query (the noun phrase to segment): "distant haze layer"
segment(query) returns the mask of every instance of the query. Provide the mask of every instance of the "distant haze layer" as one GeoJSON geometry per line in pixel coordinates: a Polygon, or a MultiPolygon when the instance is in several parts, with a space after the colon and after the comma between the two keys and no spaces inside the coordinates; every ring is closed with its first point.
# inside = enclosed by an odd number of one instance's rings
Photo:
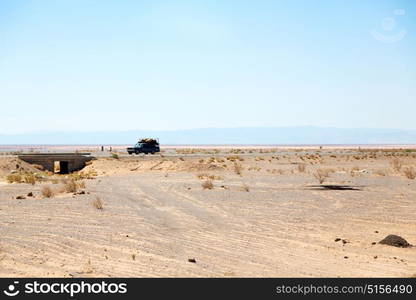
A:
{"type": "Polygon", "coordinates": [[[169,131],[138,130],[115,132],[44,132],[9,135],[0,135],[0,145],[52,144],[57,145],[62,144],[66,145],[73,144],[133,144],[141,137],[154,137],[160,139],[161,144],[173,144],[177,145],[192,144],[220,144],[224,145],[239,144],[271,144],[275,145],[282,144],[416,144],[416,131],[393,129],[352,129],[309,127],[265,127],[259,128],[247,127],[245,128],[213,128],[169,131]]]}

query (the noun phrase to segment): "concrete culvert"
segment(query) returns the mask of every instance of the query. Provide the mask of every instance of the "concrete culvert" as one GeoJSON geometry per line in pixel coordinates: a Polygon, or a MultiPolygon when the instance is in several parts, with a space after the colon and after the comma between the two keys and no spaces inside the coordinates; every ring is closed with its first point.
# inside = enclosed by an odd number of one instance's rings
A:
{"type": "Polygon", "coordinates": [[[399,236],[395,235],[388,235],[388,236],[379,242],[379,244],[389,245],[391,246],[405,248],[413,246],[406,241],[406,240],[399,236]]]}

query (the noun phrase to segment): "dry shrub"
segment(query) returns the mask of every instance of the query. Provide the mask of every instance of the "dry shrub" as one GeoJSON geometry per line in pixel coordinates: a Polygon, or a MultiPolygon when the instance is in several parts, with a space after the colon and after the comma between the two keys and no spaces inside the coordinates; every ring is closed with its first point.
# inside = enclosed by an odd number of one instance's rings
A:
{"type": "Polygon", "coordinates": [[[261,168],[256,166],[254,167],[250,167],[249,166],[248,171],[257,171],[257,172],[261,170],[261,168]]]}
{"type": "Polygon", "coordinates": [[[355,167],[351,168],[350,175],[351,177],[355,177],[358,173],[360,170],[361,169],[357,166],[353,166],[355,167]]]}
{"type": "Polygon", "coordinates": [[[77,183],[79,188],[81,189],[85,189],[86,187],[86,185],[84,181],[81,181],[77,183]]]}
{"type": "Polygon", "coordinates": [[[405,176],[409,179],[415,179],[416,177],[416,172],[414,168],[412,167],[406,167],[405,169],[404,167],[404,172],[405,176]]]}
{"type": "Polygon", "coordinates": [[[70,178],[75,181],[87,179],[93,179],[98,175],[96,171],[92,170],[87,171],[89,172],[75,172],[71,174],[70,173],[70,178]]]}
{"type": "Polygon", "coordinates": [[[304,173],[306,169],[306,165],[302,163],[300,165],[299,163],[297,167],[298,171],[298,172],[303,173],[304,173]]]}
{"type": "Polygon", "coordinates": [[[239,161],[243,161],[245,160],[241,157],[237,155],[235,156],[230,156],[226,157],[226,159],[233,162],[239,161]]]}
{"type": "Polygon", "coordinates": [[[402,166],[402,162],[398,159],[394,159],[391,163],[392,166],[395,171],[398,172],[401,170],[402,166]]]}
{"type": "Polygon", "coordinates": [[[219,180],[220,180],[224,179],[220,176],[216,175],[210,175],[201,173],[197,175],[197,178],[202,180],[203,179],[219,180]]]}
{"type": "Polygon", "coordinates": [[[25,183],[35,185],[36,181],[36,178],[34,174],[32,173],[28,173],[24,175],[24,181],[25,183]]]}
{"type": "Polygon", "coordinates": [[[329,171],[325,169],[317,169],[313,175],[319,182],[321,185],[329,176],[329,171]]]}
{"type": "Polygon", "coordinates": [[[78,189],[78,186],[76,182],[74,181],[76,180],[71,180],[67,181],[64,185],[64,191],[66,191],[68,193],[76,193],[78,189]]]}
{"type": "Polygon", "coordinates": [[[21,174],[15,173],[16,174],[11,174],[6,177],[7,182],[10,183],[21,183],[22,179],[22,178],[21,174]]]}
{"type": "Polygon", "coordinates": [[[103,204],[102,200],[98,197],[96,199],[92,201],[92,203],[93,207],[94,207],[99,210],[102,210],[103,208],[103,204]]]}
{"type": "Polygon", "coordinates": [[[236,174],[241,176],[243,168],[242,165],[236,162],[234,164],[234,171],[236,174]]]}
{"type": "Polygon", "coordinates": [[[213,182],[212,184],[212,180],[208,179],[201,184],[204,190],[205,189],[213,189],[214,187],[213,182]]]}
{"type": "Polygon", "coordinates": [[[117,153],[112,153],[111,156],[113,159],[119,159],[119,157],[117,153]]]}
{"type": "Polygon", "coordinates": [[[53,191],[49,186],[46,186],[42,188],[41,193],[43,197],[48,198],[52,198],[54,196],[54,192],[53,191]]]}

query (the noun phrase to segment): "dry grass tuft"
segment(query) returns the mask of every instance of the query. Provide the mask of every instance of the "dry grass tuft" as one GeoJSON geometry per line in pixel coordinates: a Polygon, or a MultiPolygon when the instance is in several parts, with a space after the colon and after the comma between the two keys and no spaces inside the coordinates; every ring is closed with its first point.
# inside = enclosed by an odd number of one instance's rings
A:
{"type": "Polygon", "coordinates": [[[317,169],[313,175],[319,182],[321,185],[329,176],[329,171],[325,169],[317,169]]]}
{"type": "Polygon", "coordinates": [[[71,174],[70,173],[70,178],[75,181],[87,179],[93,179],[98,175],[96,171],[92,170],[87,171],[89,172],[75,172],[71,174]]]}
{"type": "Polygon", "coordinates": [[[28,173],[24,175],[24,182],[32,185],[35,185],[36,181],[36,176],[32,173],[28,173]]]}
{"type": "Polygon", "coordinates": [[[412,167],[406,167],[405,169],[404,167],[404,172],[405,176],[409,179],[415,179],[416,177],[416,172],[414,168],[412,167]]]}
{"type": "Polygon", "coordinates": [[[391,164],[393,168],[396,172],[400,172],[400,171],[402,167],[402,162],[398,159],[394,159],[391,163],[391,164]]]}
{"type": "Polygon", "coordinates": [[[75,180],[72,179],[72,180],[67,181],[64,185],[64,191],[68,193],[76,193],[78,189],[78,186],[75,180]]]}
{"type": "Polygon", "coordinates": [[[94,207],[99,210],[102,210],[103,208],[103,204],[102,200],[98,197],[96,199],[92,201],[92,203],[93,207],[94,207]]]}
{"type": "Polygon", "coordinates": [[[8,183],[21,183],[22,179],[22,176],[20,174],[16,173],[17,174],[11,174],[6,177],[6,179],[8,183]]]}
{"type": "Polygon", "coordinates": [[[79,188],[81,189],[85,189],[86,187],[86,185],[84,181],[81,181],[77,183],[79,188]]]}
{"type": "Polygon", "coordinates": [[[236,162],[235,162],[233,167],[234,169],[234,171],[236,174],[241,176],[242,175],[242,171],[243,169],[242,165],[236,162]]]}
{"type": "Polygon", "coordinates": [[[226,157],[226,159],[232,162],[240,161],[244,161],[245,160],[241,157],[237,155],[233,156],[230,156],[226,157]]]}
{"type": "Polygon", "coordinates": [[[201,184],[204,190],[205,189],[210,189],[210,190],[214,188],[214,187],[213,183],[211,179],[208,179],[201,184]]]}
{"type": "Polygon", "coordinates": [[[303,173],[304,173],[306,169],[306,165],[302,163],[300,165],[299,163],[297,167],[298,171],[298,172],[303,173]]]}
{"type": "Polygon", "coordinates": [[[43,197],[48,198],[52,198],[54,195],[54,191],[48,186],[46,186],[42,188],[41,193],[43,197]]]}
{"type": "Polygon", "coordinates": [[[197,178],[202,180],[205,179],[218,180],[222,180],[224,179],[220,176],[216,175],[210,175],[203,173],[199,174],[197,174],[197,178]]]}

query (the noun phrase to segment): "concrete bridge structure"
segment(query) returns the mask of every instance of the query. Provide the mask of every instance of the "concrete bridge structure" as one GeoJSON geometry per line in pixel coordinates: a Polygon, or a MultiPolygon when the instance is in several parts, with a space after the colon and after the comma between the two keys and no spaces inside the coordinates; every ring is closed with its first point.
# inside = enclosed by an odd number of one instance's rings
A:
{"type": "Polygon", "coordinates": [[[55,173],[66,174],[76,171],[80,170],[86,166],[86,162],[93,160],[95,158],[89,154],[91,153],[27,153],[18,155],[18,158],[28,163],[33,164],[41,165],[44,169],[55,173]]]}

